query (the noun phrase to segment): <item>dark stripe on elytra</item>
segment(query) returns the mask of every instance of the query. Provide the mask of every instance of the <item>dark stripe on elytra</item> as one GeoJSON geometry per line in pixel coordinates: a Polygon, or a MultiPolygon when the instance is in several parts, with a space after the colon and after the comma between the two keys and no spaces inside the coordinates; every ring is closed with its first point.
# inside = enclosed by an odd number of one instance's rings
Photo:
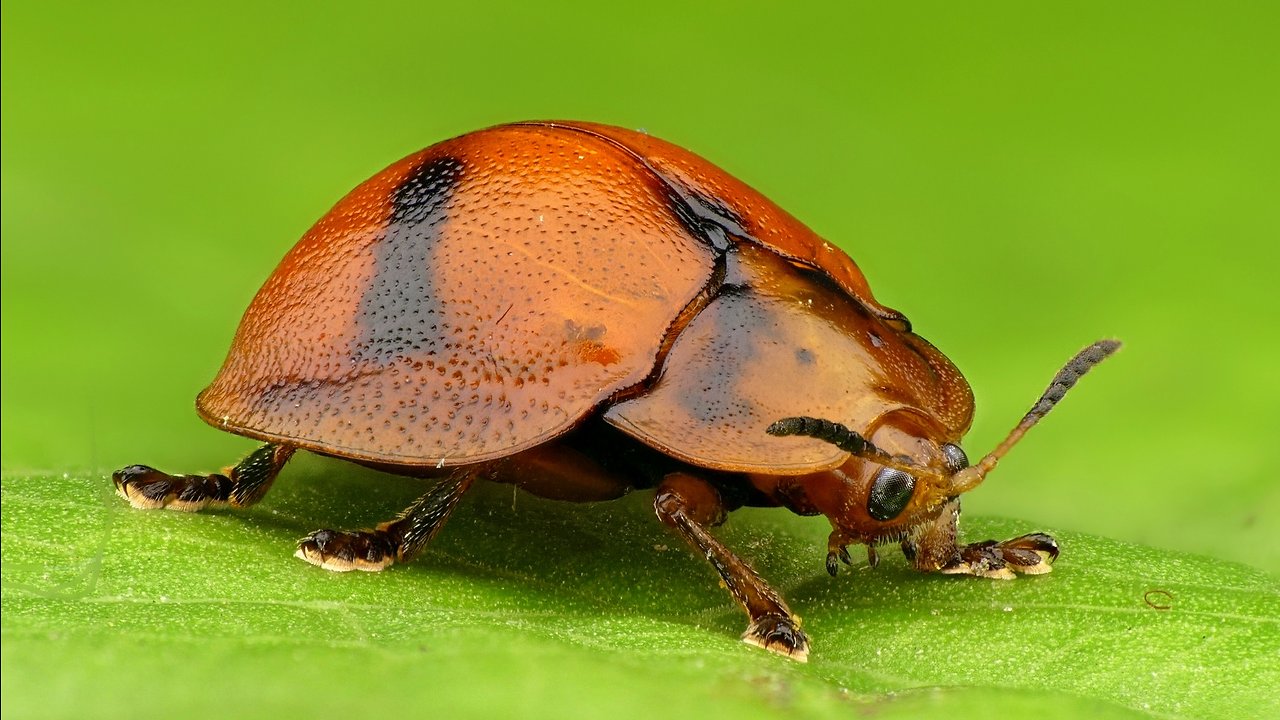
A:
{"type": "Polygon", "coordinates": [[[700,194],[681,189],[674,183],[659,175],[660,185],[658,189],[664,198],[671,213],[690,234],[706,243],[720,253],[725,252],[734,242],[730,237],[746,238],[751,236],[742,226],[740,218],[726,207],[700,194]]]}
{"type": "Polygon", "coordinates": [[[587,128],[546,122],[525,122],[516,124],[583,134],[602,142],[629,156],[648,170],[656,184],[656,190],[665,200],[671,212],[692,235],[716,250],[718,254],[723,254],[733,242],[726,235],[731,235],[743,238],[753,237],[744,228],[742,218],[724,205],[690,189],[684,184],[666,174],[657,168],[644,156],[627,144],[609,136],[587,128]]]}
{"type": "Polygon", "coordinates": [[[405,355],[433,351],[444,319],[443,303],[436,289],[433,259],[437,244],[447,223],[447,210],[465,169],[464,164],[456,158],[446,156],[427,161],[401,182],[392,193],[392,209],[383,234],[373,245],[374,271],[360,299],[357,318],[357,337],[352,350],[352,360],[386,365],[405,355]]]}

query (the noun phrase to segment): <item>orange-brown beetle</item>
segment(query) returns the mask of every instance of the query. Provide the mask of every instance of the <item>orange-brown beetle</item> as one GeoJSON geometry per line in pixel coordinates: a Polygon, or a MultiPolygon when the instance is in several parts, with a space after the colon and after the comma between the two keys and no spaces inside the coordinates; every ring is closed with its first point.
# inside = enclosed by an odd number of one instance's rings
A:
{"type": "Polygon", "coordinates": [[[616,498],[634,488],[656,488],[656,513],[710,561],[750,618],[746,641],[803,661],[810,644],[783,599],[708,531],[739,506],[780,506],[831,520],[826,569],[834,575],[850,544],[874,545],[895,541],[918,570],[997,577],[1049,571],[1058,546],[1043,533],[962,546],[957,543],[958,496],[977,485],[1003,455],[1088,369],[1119,347],[1113,340],[1096,343],[1075,356],[1005,442],[973,467],[958,446],[974,412],[971,388],[950,361],[912,330],[905,316],[876,302],[854,261],[758,193],[696,155],[644,134],[592,123],[528,122],[496,127],[445,141],[395,163],[346,195],[286,256],[247,309],[221,373],[197,399],[197,411],[211,425],[268,443],[222,474],[174,476],[140,465],[114,473],[115,488],[136,507],[196,510],[211,504],[246,506],[260,500],[298,447],[399,474],[434,478],[432,489],[395,519],[363,532],[316,531],[300,542],[297,556],[329,570],[378,570],[413,557],[437,531],[475,478],[515,484],[536,495],[579,502],[616,498]]]}

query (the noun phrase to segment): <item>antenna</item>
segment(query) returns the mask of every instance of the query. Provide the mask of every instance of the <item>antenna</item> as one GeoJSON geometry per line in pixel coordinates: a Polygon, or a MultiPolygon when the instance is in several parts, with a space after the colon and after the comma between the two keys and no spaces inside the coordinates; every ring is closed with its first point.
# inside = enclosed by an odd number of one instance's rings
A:
{"type": "Polygon", "coordinates": [[[883,466],[900,470],[918,477],[943,477],[935,470],[913,462],[904,457],[897,457],[890,455],[856,432],[839,423],[819,418],[797,416],[784,418],[770,425],[765,431],[771,435],[778,436],[799,435],[823,440],[832,444],[840,449],[883,466]]]}
{"type": "Polygon", "coordinates": [[[1085,374],[1120,348],[1122,344],[1116,340],[1100,340],[1080,351],[1059,371],[1041,397],[1003,441],[979,462],[953,475],[951,481],[951,492],[956,495],[969,491],[981,483],[987,474],[995,468],[1001,458],[1036,424],[1046,415],[1085,374]]]}

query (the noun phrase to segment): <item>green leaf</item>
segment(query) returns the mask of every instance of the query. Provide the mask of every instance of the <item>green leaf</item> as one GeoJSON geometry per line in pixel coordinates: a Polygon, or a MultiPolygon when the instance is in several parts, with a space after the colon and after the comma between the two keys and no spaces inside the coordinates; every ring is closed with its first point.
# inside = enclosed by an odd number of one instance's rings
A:
{"type": "Polygon", "coordinates": [[[1280,593],[1276,579],[1244,566],[998,519],[965,519],[966,538],[1003,537],[1031,530],[1053,530],[1065,548],[1053,574],[1008,582],[915,574],[894,552],[874,571],[859,563],[834,580],[823,572],[826,524],[775,510],[741,510],[717,533],[785,594],[813,639],[813,654],[803,666],[738,642],[746,620],[717,585],[712,571],[653,519],[646,492],[601,505],[553,504],[498,485],[475,489],[420,561],[381,573],[329,574],[290,557],[297,538],[316,527],[364,527],[390,516],[421,488],[418,483],[309,460],[294,465],[263,504],[242,513],[136,512],[117,499],[106,476],[6,476],[3,480],[3,711],[6,717],[85,717],[367,716],[409,710],[434,716],[535,717],[846,717],[859,710],[890,718],[947,712],[954,718],[1023,715],[1042,717],[1262,717],[1280,706],[1280,593]]]}

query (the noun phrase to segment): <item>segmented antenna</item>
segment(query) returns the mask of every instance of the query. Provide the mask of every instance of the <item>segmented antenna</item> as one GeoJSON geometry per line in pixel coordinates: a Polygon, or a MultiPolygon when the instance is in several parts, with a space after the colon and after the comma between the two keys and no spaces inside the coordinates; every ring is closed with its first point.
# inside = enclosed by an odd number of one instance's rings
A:
{"type": "Polygon", "coordinates": [[[842,424],[823,419],[803,416],[796,416],[782,419],[770,425],[765,431],[774,436],[805,436],[826,441],[845,451],[884,466],[900,470],[918,476],[936,476],[938,473],[924,466],[916,464],[905,458],[896,457],[888,454],[860,435],[842,424]]]}
{"type": "Polygon", "coordinates": [[[1101,340],[1081,350],[1058,372],[1044,393],[1007,437],[990,453],[977,463],[955,474],[952,479],[952,493],[959,494],[968,491],[980,483],[1006,453],[1025,435],[1027,431],[1042,419],[1086,373],[1121,347],[1121,343],[1116,340],[1101,340]]]}

